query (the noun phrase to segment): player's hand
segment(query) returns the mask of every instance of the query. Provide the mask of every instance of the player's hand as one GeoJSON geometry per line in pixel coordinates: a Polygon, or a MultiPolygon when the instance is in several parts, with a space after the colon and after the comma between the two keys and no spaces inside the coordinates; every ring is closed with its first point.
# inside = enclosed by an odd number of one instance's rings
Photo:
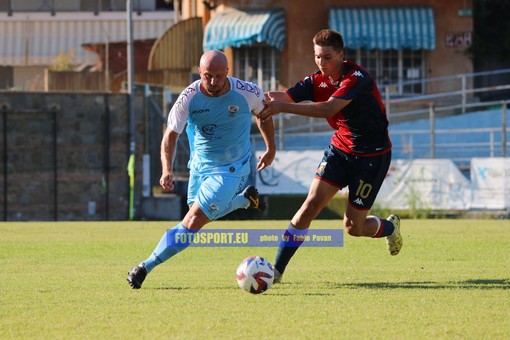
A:
{"type": "Polygon", "coordinates": [[[164,172],[161,177],[159,182],[161,186],[164,190],[170,191],[174,189],[174,183],[173,179],[174,177],[173,172],[169,171],[171,172],[164,172]]]}
{"type": "Polygon", "coordinates": [[[271,116],[282,112],[281,107],[282,102],[271,100],[273,101],[268,101],[266,102],[263,110],[259,113],[259,117],[263,123],[266,119],[267,119],[271,117],[271,116]]]}
{"type": "Polygon", "coordinates": [[[263,155],[259,157],[259,161],[257,165],[257,170],[260,171],[271,165],[275,157],[276,152],[273,150],[266,150],[266,151],[263,155]]]}

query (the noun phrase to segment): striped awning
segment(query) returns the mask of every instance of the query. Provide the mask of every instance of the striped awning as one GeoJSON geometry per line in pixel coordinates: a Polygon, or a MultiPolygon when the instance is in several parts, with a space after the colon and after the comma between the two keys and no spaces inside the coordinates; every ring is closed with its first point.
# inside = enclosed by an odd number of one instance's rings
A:
{"type": "Polygon", "coordinates": [[[399,50],[404,49],[421,50],[419,49],[434,50],[436,43],[434,17],[432,9],[427,6],[411,7],[332,7],[329,12],[329,28],[337,31],[342,34],[346,48],[356,49],[358,48],[387,50],[392,49],[399,50]]]}
{"type": "Polygon", "coordinates": [[[205,51],[214,49],[221,50],[227,47],[238,47],[255,43],[264,43],[277,49],[282,51],[285,40],[285,14],[283,10],[279,9],[275,10],[258,10],[250,11],[230,10],[214,15],[206,26],[205,30],[203,47],[205,51]]]}

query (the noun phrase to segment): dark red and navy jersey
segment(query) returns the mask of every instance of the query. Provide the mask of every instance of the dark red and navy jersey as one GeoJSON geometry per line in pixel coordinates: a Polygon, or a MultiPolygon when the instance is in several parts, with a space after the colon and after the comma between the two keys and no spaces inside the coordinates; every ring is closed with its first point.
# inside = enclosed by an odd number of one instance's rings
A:
{"type": "Polygon", "coordinates": [[[342,77],[336,82],[319,71],[308,76],[285,92],[296,102],[307,101],[317,102],[326,101],[331,97],[352,101],[335,115],[326,119],[331,127],[336,130],[332,137],[331,144],[342,151],[352,155],[365,156],[373,156],[391,151],[391,143],[388,132],[388,121],[385,108],[375,81],[372,77],[364,68],[350,61],[344,61],[344,68],[342,77]]]}

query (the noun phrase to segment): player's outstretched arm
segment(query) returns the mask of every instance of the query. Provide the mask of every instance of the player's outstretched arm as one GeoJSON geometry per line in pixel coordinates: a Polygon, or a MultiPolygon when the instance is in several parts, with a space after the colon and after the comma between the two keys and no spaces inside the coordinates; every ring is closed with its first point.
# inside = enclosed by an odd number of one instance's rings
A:
{"type": "Polygon", "coordinates": [[[275,100],[266,103],[265,107],[259,116],[263,121],[273,115],[284,112],[308,117],[319,118],[328,118],[333,116],[343,109],[347,105],[352,101],[350,100],[345,100],[332,97],[323,102],[302,102],[298,103],[290,102],[286,102],[275,100]]]}
{"type": "Polygon", "coordinates": [[[162,170],[162,175],[160,179],[160,183],[161,187],[165,190],[174,190],[174,183],[173,162],[175,158],[176,148],[177,142],[179,135],[178,133],[167,127],[162,140],[160,152],[161,156],[162,170]]]}
{"type": "Polygon", "coordinates": [[[275,157],[276,150],[275,139],[275,131],[273,119],[271,118],[264,121],[260,120],[257,116],[257,124],[266,145],[266,150],[263,155],[259,159],[257,166],[257,170],[259,171],[263,169],[272,164],[275,157]]]}
{"type": "Polygon", "coordinates": [[[274,100],[283,102],[292,103],[294,102],[290,97],[285,91],[269,91],[265,93],[265,97],[267,102],[274,100]]]}

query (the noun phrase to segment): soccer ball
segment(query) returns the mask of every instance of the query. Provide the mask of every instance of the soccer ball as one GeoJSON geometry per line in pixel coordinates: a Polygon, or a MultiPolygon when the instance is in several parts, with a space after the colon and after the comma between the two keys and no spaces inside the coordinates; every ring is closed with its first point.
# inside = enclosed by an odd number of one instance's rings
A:
{"type": "Polygon", "coordinates": [[[274,276],[274,270],[272,265],[268,261],[261,257],[257,256],[250,256],[242,261],[238,267],[236,273],[236,278],[240,288],[252,294],[259,294],[269,289],[273,282],[274,276]]]}

